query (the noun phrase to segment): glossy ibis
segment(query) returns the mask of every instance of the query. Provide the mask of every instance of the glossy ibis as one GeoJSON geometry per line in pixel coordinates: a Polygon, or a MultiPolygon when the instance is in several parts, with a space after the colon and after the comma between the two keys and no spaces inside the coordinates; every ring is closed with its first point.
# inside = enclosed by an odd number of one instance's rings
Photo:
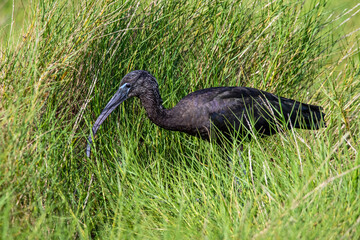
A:
{"type": "MultiPolygon", "coordinates": [[[[321,111],[322,107],[301,103],[297,101],[277,96],[270,93],[252,88],[242,87],[216,87],[199,90],[191,93],[179,101],[177,105],[171,109],[167,109],[163,107],[156,79],[148,71],[138,70],[129,73],[122,79],[118,90],[105,107],[96,121],[92,129],[93,137],[95,135],[100,126],[113,110],[128,98],[135,97],[139,97],[143,106],[152,122],[161,127],[170,130],[183,132],[209,140],[212,132],[221,132],[224,137],[231,140],[235,129],[240,138],[249,135],[249,130],[257,132],[262,136],[271,135],[279,131],[279,122],[288,128],[317,129],[322,126],[324,119],[324,115],[321,111]]],[[[92,139],[91,133],[88,138],[88,144],[86,150],[86,155],[90,158],[92,139]]]]}

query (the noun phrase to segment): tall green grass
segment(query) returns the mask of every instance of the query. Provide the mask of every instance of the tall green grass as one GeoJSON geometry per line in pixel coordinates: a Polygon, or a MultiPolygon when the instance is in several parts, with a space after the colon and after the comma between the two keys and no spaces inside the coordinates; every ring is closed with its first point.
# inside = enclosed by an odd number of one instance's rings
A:
{"type": "Polygon", "coordinates": [[[339,16],[328,12],[325,1],[288,3],[281,1],[119,1],[91,0],[84,2],[60,0],[32,2],[19,40],[4,41],[0,53],[0,226],[2,239],[21,238],[67,238],[173,239],[302,238],[307,239],[360,238],[359,174],[360,162],[358,139],[359,133],[360,87],[358,35],[356,31],[340,33],[338,26],[357,11],[358,7],[339,16]],[[152,73],[158,80],[165,107],[173,107],[184,95],[201,88],[227,85],[254,87],[301,101],[323,106],[326,113],[327,128],[316,131],[291,130],[263,139],[255,137],[251,142],[234,142],[228,151],[235,164],[230,169],[219,146],[179,133],[164,131],[150,122],[137,99],[129,100],[113,113],[99,131],[96,138],[91,159],[87,159],[85,154],[86,138],[94,121],[118,86],[120,79],[133,69],[143,69],[152,73]],[[237,150],[242,143],[244,148],[239,157],[237,150]]]}

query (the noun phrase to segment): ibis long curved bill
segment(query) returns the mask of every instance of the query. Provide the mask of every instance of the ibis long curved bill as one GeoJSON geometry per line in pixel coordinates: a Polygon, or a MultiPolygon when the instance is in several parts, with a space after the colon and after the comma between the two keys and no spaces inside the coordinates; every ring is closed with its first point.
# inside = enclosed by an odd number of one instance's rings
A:
{"type": "Polygon", "coordinates": [[[95,137],[95,135],[100,126],[116,107],[118,106],[124,101],[128,98],[128,93],[130,88],[129,84],[126,83],[121,86],[108,103],[100,114],[93,126],[92,129],[92,133],[89,134],[87,147],[86,150],[87,157],[90,157],[91,154],[92,136],[95,137]]]}

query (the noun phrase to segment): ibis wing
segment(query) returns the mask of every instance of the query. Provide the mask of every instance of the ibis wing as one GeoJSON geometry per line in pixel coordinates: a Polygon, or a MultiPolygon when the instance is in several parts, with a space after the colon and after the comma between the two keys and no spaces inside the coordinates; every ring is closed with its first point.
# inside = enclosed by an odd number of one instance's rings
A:
{"type": "Polygon", "coordinates": [[[228,88],[216,96],[213,100],[213,105],[217,107],[210,114],[210,118],[214,126],[224,133],[234,133],[233,129],[237,130],[242,135],[246,134],[250,130],[254,132],[258,132],[265,135],[271,135],[279,131],[279,127],[285,126],[289,128],[293,127],[307,129],[318,129],[324,120],[324,115],[321,111],[321,107],[313,105],[306,104],[290,99],[279,97],[273,94],[252,88],[238,87],[228,88]]]}

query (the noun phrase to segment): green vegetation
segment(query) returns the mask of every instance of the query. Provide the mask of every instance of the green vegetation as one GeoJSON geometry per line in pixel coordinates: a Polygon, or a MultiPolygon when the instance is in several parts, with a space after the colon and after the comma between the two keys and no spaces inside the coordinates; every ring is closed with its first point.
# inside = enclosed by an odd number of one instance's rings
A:
{"type": "Polygon", "coordinates": [[[359,6],[341,16],[331,13],[323,1],[287,3],[280,1],[176,1],[75,1],[60,0],[56,1],[31,1],[28,5],[29,10],[19,37],[4,36],[0,49],[0,239],[34,238],[165,239],[236,239],[240,238],[273,239],[316,239],[360,238],[360,156],[359,137],[360,83],[358,34],[353,27],[347,28],[341,23],[359,10],[359,6]],[[252,141],[243,143],[242,164],[237,152],[240,142],[234,142],[229,154],[236,162],[230,170],[218,146],[183,134],[160,129],[149,121],[138,99],[128,101],[111,115],[98,132],[91,159],[85,157],[86,138],[93,122],[117,88],[120,80],[125,74],[134,69],[149,70],[158,80],[165,107],[172,107],[189,92],[206,87],[231,85],[255,87],[298,100],[323,106],[326,113],[327,128],[316,131],[291,130],[263,139],[255,137],[252,141]],[[235,174],[240,184],[234,185],[235,174]]]}

